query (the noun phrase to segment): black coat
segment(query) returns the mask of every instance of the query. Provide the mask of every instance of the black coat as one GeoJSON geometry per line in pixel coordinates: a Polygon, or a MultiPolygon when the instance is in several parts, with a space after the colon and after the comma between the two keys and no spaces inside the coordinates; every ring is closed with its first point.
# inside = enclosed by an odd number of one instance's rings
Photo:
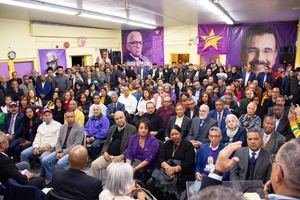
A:
{"type": "Polygon", "coordinates": [[[103,189],[102,188],[102,184],[100,180],[88,175],[81,171],[72,169],[70,168],[71,169],[61,171],[57,171],[54,175],[53,182],[53,192],[61,197],[68,199],[79,200],[91,200],[98,199],[100,193],[103,189]]]}

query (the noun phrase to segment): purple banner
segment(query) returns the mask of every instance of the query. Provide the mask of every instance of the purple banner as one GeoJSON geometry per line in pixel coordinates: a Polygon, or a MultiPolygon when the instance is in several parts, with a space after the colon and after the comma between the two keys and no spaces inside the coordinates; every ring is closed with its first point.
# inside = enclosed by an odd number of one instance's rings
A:
{"type": "Polygon", "coordinates": [[[251,24],[247,24],[235,25],[230,27],[230,36],[228,41],[228,45],[226,59],[226,64],[234,66],[245,66],[249,64],[252,66],[252,70],[257,74],[264,70],[264,65],[268,65],[273,68],[276,72],[278,65],[287,64],[283,62],[294,62],[297,34],[297,22],[291,21],[293,22],[277,22],[269,23],[251,24]],[[282,57],[285,52],[285,49],[287,49],[291,55],[290,61],[287,61],[282,57]],[[280,56],[282,58],[280,61],[280,56]]]}
{"type": "Polygon", "coordinates": [[[151,69],[152,63],[156,63],[159,65],[164,65],[164,31],[162,27],[160,27],[153,30],[144,29],[140,30],[128,30],[122,31],[122,43],[123,63],[127,63],[127,65],[132,65],[136,67],[140,66],[142,62],[151,69]]]}
{"type": "Polygon", "coordinates": [[[40,64],[41,73],[45,74],[48,67],[52,67],[55,72],[57,67],[57,66],[61,66],[65,69],[67,68],[66,53],[65,49],[39,49],[38,52],[40,64]]]}
{"type": "Polygon", "coordinates": [[[226,53],[227,45],[228,26],[224,25],[199,25],[198,28],[199,37],[198,54],[209,55],[215,55],[224,54],[226,53]]]}
{"type": "Polygon", "coordinates": [[[297,33],[297,21],[290,21],[286,22],[259,23],[251,24],[223,25],[198,25],[199,31],[198,35],[199,37],[198,53],[205,55],[209,54],[212,55],[226,54],[226,65],[237,66],[243,66],[250,65],[253,71],[257,74],[262,71],[264,71],[264,66],[269,65],[275,72],[279,65],[290,63],[293,64],[295,56],[297,33]]]}

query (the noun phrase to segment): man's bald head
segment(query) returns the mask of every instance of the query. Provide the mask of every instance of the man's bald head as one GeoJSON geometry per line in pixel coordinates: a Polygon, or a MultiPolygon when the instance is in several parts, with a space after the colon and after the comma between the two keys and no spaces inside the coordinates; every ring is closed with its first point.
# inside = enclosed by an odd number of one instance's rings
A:
{"type": "Polygon", "coordinates": [[[69,104],[69,108],[71,111],[75,111],[77,108],[77,102],[75,100],[71,100],[69,104]]]}
{"type": "Polygon", "coordinates": [[[88,161],[88,157],[89,158],[87,149],[84,146],[80,145],[76,145],[70,150],[69,154],[70,168],[81,170],[85,167],[88,161]]]}

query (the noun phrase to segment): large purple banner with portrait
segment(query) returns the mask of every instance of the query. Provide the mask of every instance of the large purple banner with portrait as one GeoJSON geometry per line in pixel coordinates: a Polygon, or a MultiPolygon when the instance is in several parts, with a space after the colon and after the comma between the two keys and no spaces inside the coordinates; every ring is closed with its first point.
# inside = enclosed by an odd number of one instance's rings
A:
{"type": "Polygon", "coordinates": [[[221,54],[226,54],[226,65],[237,66],[242,66],[251,65],[252,69],[256,74],[259,72],[264,70],[264,66],[267,65],[276,70],[278,66],[285,63],[294,62],[297,34],[297,21],[291,21],[287,22],[258,23],[252,24],[224,25],[222,30],[219,25],[199,25],[199,37],[198,54],[208,54],[212,55],[221,54]],[[223,50],[226,45],[226,49],[224,52],[223,50]],[[208,48],[204,49],[205,45],[208,48]],[[219,50],[217,52],[215,47],[219,50]]]}
{"type": "Polygon", "coordinates": [[[162,27],[159,27],[153,30],[144,29],[136,30],[128,30],[122,31],[122,45],[123,63],[127,63],[128,66],[132,65],[136,67],[139,67],[141,63],[150,68],[152,67],[152,63],[156,63],[160,65],[164,64],[164,31],[162,27]]]}
{"type": "Polygon", "coordinates": [[[57,66],[61,66],[65,69],[67,68],[66,53],[65,49],[39,49],[38,52],[39,59],[40,65],[41,73],[45,74],[48,67],[52,67],[55,72],[57,67],[57,66]]]}

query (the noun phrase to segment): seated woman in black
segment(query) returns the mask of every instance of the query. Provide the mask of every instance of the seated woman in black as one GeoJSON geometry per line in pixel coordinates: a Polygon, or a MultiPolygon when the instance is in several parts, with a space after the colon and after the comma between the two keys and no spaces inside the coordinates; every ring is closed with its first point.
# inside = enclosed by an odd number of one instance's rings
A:
{"type": "Polygon", "coordinates": [[[31,107],[27,107],[25,110],[24,121],[24,128],[22,137],[20,140],[19,145],[15,147],[14,152],[14,153],[16,160],[18,160],[20,156],[20,153],[25,149],[31,146],[37,132],[38,126],[43,122],[37,116],[36,110],[35,109],[31,107]]]}
{"type": "Polygon", "coordinates": [[[54,103],[53,118],[54,120],[60,122],[58,123],[64,124],[64,115],[66,111],[64,107],[63,100],[60,98],[56,98],[58,99],[55,99],[54,103]]]}
{"type": "Polygon", "coordinates": [[[193,146],[190,141],[182,138],[182,131],[180,127],[174,124],[170,132],[170,140],[163,144],[159,154],[158,159],[159,168],[155,170],[152,174],[152,178],[148,183],[150,189],[154,196],[159,197],[163,197],[160,199],[179,199],[181,194],[186,188],[186,181],[193,181],[195,178],[194,174],[195,166],[195,152],[193,146]],[[169,185],[165,185],[168,181],[169,185]]]}

